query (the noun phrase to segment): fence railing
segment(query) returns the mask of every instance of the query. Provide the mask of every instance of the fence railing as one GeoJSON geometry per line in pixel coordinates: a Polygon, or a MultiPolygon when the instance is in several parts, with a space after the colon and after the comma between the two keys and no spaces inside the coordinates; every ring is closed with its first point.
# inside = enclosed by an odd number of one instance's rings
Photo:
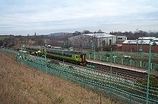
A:
{"type": "MultiPolygon", "coordinates": [[[[85,87],[92,89],[112,98],[120,100],[128,104],[140,104],[140,103],[144,104],[146,101],[146,86],[138,83],[127,80],[117,77],[109,75],[103,74],[105,73],[100,73],[94,70],[90,70],[81,68],[75,66],[71,66],[63,63],[51,63],[51,61],[44,58],[38,57],[33,56],[26,54],[15,52],[12,50],[3,49],[3,50],[8,52],[15,53],[16,55],[16,60],[26,64],[35,68],[38,70],[41,70],[47,73],[53,74],[59,76],[60,76],[78,83],[85,87]]],[[[158,88],[152,87],[150,87],[149,94],[149,103],[152,104],[157,104],[158,102],[158,88]]]]}
{"type": "MultiPolygon", "coordinates": [[[[87,53],[87,58],[90,59],[94,59],[95,56],[95,60],[99,60],[105,62],[112,62],[113,63],[125,65],[138,67],[148,69],[148,61],[137,60],[129,58],[122,58],[110,56],[103,55],[95,53],[96,54],[91,54],[87,53]]],[[[158,72],[158,64],[156,63],[151,63],[151,70],[157,70],[158,72]]]]}

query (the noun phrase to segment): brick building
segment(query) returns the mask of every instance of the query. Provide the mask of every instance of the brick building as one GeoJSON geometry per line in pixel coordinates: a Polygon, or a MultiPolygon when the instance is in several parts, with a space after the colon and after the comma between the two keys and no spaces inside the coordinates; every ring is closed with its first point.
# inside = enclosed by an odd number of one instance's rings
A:
{"type": "Polygon", "coordinates": [[[158,53],[158,38],[152,37],[140,37],[136,40],[125,40],[122,44],[122,51],[135,52],[142,52],[140,51],[144,52],[148,52],[149,50],[149,42],[152,41],[156,44],[152,45],[151,50],[152,52],[157,53],[158,53]]]}

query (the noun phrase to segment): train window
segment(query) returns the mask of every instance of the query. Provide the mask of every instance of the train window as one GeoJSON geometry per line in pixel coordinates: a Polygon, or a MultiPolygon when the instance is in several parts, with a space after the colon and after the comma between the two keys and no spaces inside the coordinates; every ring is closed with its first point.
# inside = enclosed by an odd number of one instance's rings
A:
{"type": "Polygon", "coordinates": [[[78,58],[78,56],[75,57],[78,58]]]}

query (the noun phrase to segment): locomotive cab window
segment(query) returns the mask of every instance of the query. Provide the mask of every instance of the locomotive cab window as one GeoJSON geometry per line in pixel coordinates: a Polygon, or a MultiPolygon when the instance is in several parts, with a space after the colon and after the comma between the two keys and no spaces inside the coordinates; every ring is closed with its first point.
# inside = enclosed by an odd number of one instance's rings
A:
{"type": "Polygon", "coordinates": [[[75,57],[78,58],[78,56],[75,57]]]}

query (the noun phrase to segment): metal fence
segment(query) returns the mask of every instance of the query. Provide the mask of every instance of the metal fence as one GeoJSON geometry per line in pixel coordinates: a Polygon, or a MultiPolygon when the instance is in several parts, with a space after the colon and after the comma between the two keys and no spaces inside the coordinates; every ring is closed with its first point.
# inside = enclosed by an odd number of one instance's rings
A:
{"type": "MultiPolygon", "coordinates": [[[[62,63],[52,63],[48,60],[44,58],[38,57],[33,56],[26,54],[15,52],[11,50],[4,50],[16,54],[16,60],[26,64],[35,68],[38,70],[41,70],[47,73],[53,74],[59,76],[60,76],[78,83],[85,87],[89,88],[102,93],[102,94],[110,97],[116,99],[120,100],[126,103],[127,104],[144,104],[146,101],[146,86],[138,83],[127,80],[117,77],[108,75],[101,73],[96,72],[95,70],[91,70],[83,69],[78,67],[72,66],[62,63]]],[[[150,87],[149,94],[149,103],[152,104],[158,104],[158,88],[152,87],[150,87]]]]}
{"type": "MultiPolygon", "coordinates": [[[[111,56],[106,56],[106,54],[98,53],[96,51],[95,55],[94,53],[87,53],[87,58],[90,59],[94,59],[95,57],[95,60],[99,60],[105,62],[112,62],[113,63],[125,65],[138,67],[148,69],[148,61],[137,60],[126,57],[125,58],[115,57],[115,54],[107,53],[111,56]]],[[[151,70],[155,70],[158,71],[158,64],[156,63],[151,63],[151,70]]]]}

